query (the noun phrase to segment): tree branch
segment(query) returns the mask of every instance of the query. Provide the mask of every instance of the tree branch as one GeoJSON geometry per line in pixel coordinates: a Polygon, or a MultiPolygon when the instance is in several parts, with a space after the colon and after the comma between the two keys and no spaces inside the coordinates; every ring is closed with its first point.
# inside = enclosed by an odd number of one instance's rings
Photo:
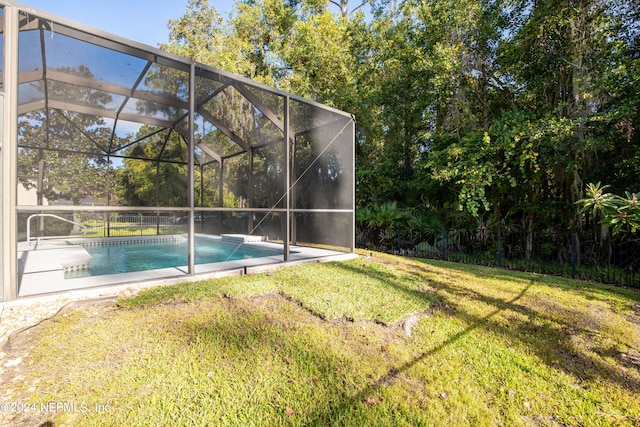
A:
{"type": "Polygon", "coordinates": [[[368,0],[365,0],[358,6],[352,10],[349,14],[349,16],[350,16],[360,8],[364,6],[364,5],[368,3],[368,0]]]}

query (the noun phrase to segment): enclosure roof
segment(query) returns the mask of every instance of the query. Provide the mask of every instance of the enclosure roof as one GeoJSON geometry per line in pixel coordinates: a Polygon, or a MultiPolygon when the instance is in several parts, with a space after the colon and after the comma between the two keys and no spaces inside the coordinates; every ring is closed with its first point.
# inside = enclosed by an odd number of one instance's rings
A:
{"type": "MultiPolygon", "coordinates": [[[[18,112],[22,120],[47,124],[66,121],[93,143],[91,150],[114,157],[131,157],[131,147],[150,136],[160,136],[166,140],[175,132],[185,140],[189,140],[189,83],[193,68],[195,87],[194,114],[194,136],[196,147],[196,161],[200,164],[223,160],[275,141],[282,141],[285,134],[285,98],[291,99],[288,121],[291,136],[350,116],[346,113],[193,61],[7,0],[0,0],[0,4],[16,7],[21,11],[19,23],[19,101],[18,112]]],[[[161,151],[152,155],[162,161],[161,151]]]]}

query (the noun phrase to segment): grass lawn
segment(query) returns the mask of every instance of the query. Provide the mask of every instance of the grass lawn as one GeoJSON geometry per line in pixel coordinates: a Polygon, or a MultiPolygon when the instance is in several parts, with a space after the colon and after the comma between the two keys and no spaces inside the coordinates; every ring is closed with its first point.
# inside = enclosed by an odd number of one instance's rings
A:
{"type": "Polygon", "coordinates": [[[22,370],[6,369],[0,383],[10,401],[27,402],[35,412],[4,414],[10,425],[85,426],[485,426],[640,426],[640,291],[552,277],[442,262],[414,260],[375,253],[373,257],[339,263],[309,264],[257,275],[227,278],[152,289],[108,307],[83,306],[65,310],[53,319],[12,339],[8,358],[22,357],[22,370]]]}

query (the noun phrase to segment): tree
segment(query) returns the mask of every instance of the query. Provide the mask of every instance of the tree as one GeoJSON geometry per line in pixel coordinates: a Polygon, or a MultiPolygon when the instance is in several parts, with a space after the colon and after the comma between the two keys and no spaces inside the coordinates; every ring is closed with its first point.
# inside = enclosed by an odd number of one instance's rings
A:
{"type": "Polygon", "coordinates": [[[623,2],[592,0],[573,0],[566,2],[541,2],[521,1],[512,12],[521,18],[511,17],[513,37],[501,42],[500,57],[505,70],[511,75],[517,85],[516,98],[517,105],[535,116],[532,129],[540,138],[541,161],[550,173],[548,190],[551,197],[562,204],[557,220],[574,228],[578,227],[572,203],[582,197],[582,181],[592,177],[603,165],[599,165],[599,159],[610,157],[617,144],[610,138],[611,122],[606,107],[610,93],[618,89],[602,78],[625,62],[620,46],[620,21],[616,10],[623,2]]]}
{"type": "Polygon", "coordinates": [[[501,212],[514,209],[520,212],[528,230],[532,230],[535,222],[557,228],[579,228],[573,204],[582,195],[582,182],[611,167],[622,142],[620,128],[629,129],[629,106],[622,107],[612,102],[611,94],[630,88],[629,73],[616,71],[630,63],[621,36],[630,25],[621,23],[619,9],[623,3],[592,0],[577,0],[566,2],[545,2],[519,1],[510,9],[497,2],[482,2],[482,12],[470,36],[461,38],[460,51],[467,51],[460,76],[474,84],[458,85],[458,94],[443,103],[434,130],[427,165],[432,169],[434,178],[457,188],[460,205],[474,215],[490,212],[498,218],[501,212]],[[486,30],[487,16],[497,16],[504,30],[498,32],[486,30]]]}
{"type": "Polygon", "coordinates": [[[231,72],[239,72],[237,65],[238,56],[241,52],[237,49],[227,46],[228,40],[226,26],[222,17],[214,6],[210,4],[208,0],[189,0],[183,16],[174,20],[169,20],[168,25],[170,31],[168,43],[159,45],[162,49],[200,62],[221,68],[231,72]]]}
{"type": "MultiPolygon", "coordinates": [[[[168,137],[166,132],[155,134],[127,149],[123,165],[118,171],[119,187],[122,192],[120,196],[125,203],[135,206],[187,206],[187,175],[186,170],[187,146],[178,134],[172,132],[168,137]]],[[[148,134],[150,129],[143,127],[140,134],[148,134]]]]}
{"type": "Polygon", "coordinates": [[[346,1],[307,0],[301,1],[260,0],[239,2],[226,24],[205,0],[191,0],[190,9],[181,20],[172,21],[172,50],[230,70],[356,114],[357,206],[365,208],[395,202],[398,209],[416,211],[437,217],[451,226],[466,226],[470,223],[497,224],[509,217],[527,232],[529,242],[535,229],[553,232],[586,228],[576,213],[575,202],[583,197],[583,182],[608,181],[617,195],[633,189],[627,187],[640,179],[640,142],[636,130],[638,125],[640,58],[638,2],[597,0],[541,1],[529,0],[407,0],[399,2],[374,2],[367,20],[359,13],[345,15],[346,1]],[[340,14],[331,14],[330,7],[340,4],[340,14]]]}
{"type": "MultiPolygon", "coordinates": [[[[25,114],[19,118],[18,139],[19,154],[18,159],[18,181],[27,189],[36,188],[39,206],[43,204],[45,199],[50,202],[62,199],[71,200],[74,205],[78,205],[82,199],[90,196],[101,201],[107,201],[109,165],[105,147],[110,137],[111,133],[101,117],[76,112],[53,109],[42,109],[25,114]]],[[[111,101],[111,96],[101,92],[60,84],[54,81],[47,81],[49,96],[75,100],[78,104],[102,108],[111,101]]],[[[84,78],[93,78],[91,71],[83,66],[73,69],[61,67],[58,71],[84,78]]]]}

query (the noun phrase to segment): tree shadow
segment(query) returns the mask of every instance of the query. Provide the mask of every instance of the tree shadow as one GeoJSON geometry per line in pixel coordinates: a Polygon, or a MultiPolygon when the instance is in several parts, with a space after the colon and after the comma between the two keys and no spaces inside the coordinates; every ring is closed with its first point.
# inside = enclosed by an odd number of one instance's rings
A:
{"type": "MultiPolygon", "coordinates": [[[[529,347],[547,366],[563,371],[583,381],[602,379],[609,380],[632,391],[640,390],[640,381],[624,374],[595,357],[576,350],[570,339],[578,333],[593,334],[591,329],[579,326],[589,321],[578,318],[579,312],[570,313],[577,322],[573,323],[544,314],[540,310],[525,303],[518,303],[530,288],[539,282],[531,279],[515,297],[509,300],[489,296],[463,285],[458,286],[442,280],[434,280],[424,276],[436,274],[433,270],[429,269],[428,264],[423,267],[417,265],[413,274],[426,280],[429,286],[438,291],[443,290],[453,296],[445,302],[454,308],[453,315],[466,323],[469,327],[451,337],[437,347],[419,355],[413,360],[402,366],[393,369],[384,377],[377,380],[373,385],[387,383],[392,377],[418,363],[441,349],[480,328],[489,328],[493,331],[506,337],[518,339],[529,347]],[[473,299],[496,309],[485,316],[478,316],[462,309],[460,305],[455,303],[454,298],[473,299]],[[509,326],[491,320],[502,311],[510,311],[522,314],[525,320],[510,320],[509,326]],[[539,320],[534,325],[532,319],[539,320]]],[[[625,354],[608,349],[607,355],[614,358],[622,367],[628,365],[628,358],[625,354]]],[[[511,276],[498,273],[494,275],[477,275],[478,278],[485,278],[489,276],[504,280],[514,280],[511,276]]],[[[415,291],[407,290],[390,280],[389,285],[413,295],[415,291]]],[[[451,269],[463,275],[473,274],[455,266],[451,269]]],[[[440,292],[437,297],[447,299],[440,292]]],[[[364,395],[372,391],[365,389],[364,395]]],[[[546,282],[540,285],[549,286],[546,282]]],[[[575,287],[566,290],[576,290],[575,287]]]]}
{"type": "MultiPolygon", "coordinates": [[[[332,405],[331,418],[335,420],[341,420],[347,418],[347,414],[358,410],[358,407],[366,403],[370,397],[379,395],[380,390],[393,384],[401,374],[453,344],[459,341],[476,330],[483,327],[486,322],[500,312],[501,308],[496,309],[473,324],[461,331],[455,334],[436,346],[419,354],[401,365],[392,367],[384,374],[363,387],[355,393],[349,396],[344,397],[332,405]]],[[[307,425],[326,425],[327,414],[321,411],[316,411],[316,414],[311,416],[314,422],[307,425]]],[[[515,297],[509,301],[505,302],[507,304],[513,304],[524,296],[531,285],[530,283],[515,297]]]]}
{"type": "MultiPolygon", "coordinates": [[[[352,355],[352,348],[335,345],[329,345],[321,340],[313,341],[304,336],[304,329],[316,325],[324,330],[332,325],[338,329],[324,332],[329,336],[328,340],[332,342],[339,338],[346,341],[362,334],[361,327],[354,323],[337,321],[333,324],[316,316],[295,301],[280,294],[266,294],[256,298],[273,298],[275,302],[270,308],[275,310],[271,313],[264,307],[254,307],[255,299],[236,300],[231,304],[238,304],[228,313],[238,315],[231,328],[227,324],[222,327],[217,321],[192,323],[186,319],[178,325],[171,326],[171,332],[188,344],[205,341],[214,335],[225,351],[234,354],[244,353],[249,360],[262,350],[267,349],[284,362],[285,367],[293,369],[302,381],[306,381],[314,386],[307,393],[314,393],[312,389],[323,389],[327,392],[322,397],[314,396],[317,405],[313,408],[300,408],[300,413],[311,422],[297,425],[330,425],[339,411],[347,411],[351,403],[359,400],[350,394],[348,385],[352,380],[354,365],[368,362],[367,354],[359,351],[352,355]],[[295,312],[294,319],[288,320],[276,309],[286,307],[295,312]]],[[[288,374],[284,371],[280,387],[288,387],[294,380],[285,378],[288,374]]],[[[291,417],[283,424],[296,425],[291,417]]],[[[374,325],[381,330],[387,330],[383,325],[374,325]]],[[[290,402],[291,407],[295,407],[296,402],[290,402]]],[[[249,377],[256,373],[246,372],[249,377]]],[[[251,365],[243,360],[244,366],[251,365]]],[[[369,347],[370,352],[376,351],[369,347]]]]}
{"type": "MultiPolygon", "coordinates": [[[[560,324],[560,328],[553,328],[547,321],[541,326],[534,328],[524,322],[516,322],[506,326],[491,320],[502,311],[509,310],[539,316],[533,309],[519,302],[536,282],[530,281],[517,295],[507,301],[466,290],[465,298],[475,298],[495,307],[490,313],[484,316],[476,316],[463,310],[458,305],[453,311],[453,315],[466,323],[468,327],[456,333],[438,345],[417,355],[403,364],[390,368],[386,374],[379,377],[339,404],[335,409],[338,413],[353,411],[355,406],[364,403],[368,397],[377,395],[380,390],[394,383],[401,374],[418,364],[424,362],[434,355],[479,329],[490,328],[492,332],[511,338],[516,338],[526,344],[547,366],[567,373],[581,381],[588,381],[602,379],[609,380],[633,392],[640,391],[640,382],[632,377],[626,376],[595,358],[573,350],[569,337],[564,331],[572,325],[551,319],[546,319],[560,324]]],[[[432,281],[438,287],[452,293],[461,293],[460,289],[450,286],[443,282],[432,281]]],[[[608,348],[608,355],[617,359],[621,365],[628,365],[628,361],[618,353],[608,348]]],[[[454,304],[451,300],[447,304],[454,304]]]]}
{"type": "MultiPolygon", "coordinates": [[[[382,282],[396,290],[401,292],[406,297],[424,302],[429,306],[434,303],[437,299],[434,293],[425,288],[420,289],[409,285],[398,279],[396,274],[367,268],[366,264],[359,266],[351,264],[340,263],[336,263],[335,267],[346,271],[352,274],[355,274],[372,277],[381,282],[382,282]]],[[[422,277],[413,275],[413,277],[419,277],[422,282],[426,281],[422,277]]],[[[430,280],[429,280],[429,285],[436,283],[430,280]]]]}
{"type": "MultiPolygon", "coordinates": [[[[511,297],[503,299],[484,294],[467,286],[455,284],[434,276],[437,272],[425,265],[412,266],[405,273],[412,276],[405,280],[393,272],[368,267],[367,263],[335,263],[336,267],[346,272],[371,276],[409,298],[424,302],[426,307],[433,307],[438,299],[454,309],[442,314],[468,325],[438,344],[425,350],[401,363],[385,363],[378,376],[370,377],[360,386],[336,386],[336,375],[350,376],[349,383],[363,378],[352,370],[354,365],[368,362],[366,357],[372,353],[342,351],[341,346],[329,346],[320,341],[314,342],[301,340],[297,335],[301,326],[293,326],[297,320],[281,316],[277,303],[267,309],[254,307],[251,299],[246,299],[233,314],[238,321],[221,326],[214,321],[195,323],[186,321],[170,327],[170,332],[184,340],[185,345],[206,340],[213,335],[235,351],[246,352],[249,358],[257,349],[272,348],[288,363],[295,364],[302,356],[302,365],[315,367],[313,375],[306,371],[304,375],[313,376],[313,387],[331,390],[330,396],[323,394],[314,406],[301,412],[307,421],[304,425],[329,425],[353,418],[365,407],[367,398],[377,395],[381,390],[399,380],[400,376],[419,364],[428,362],[431,357],[480,330],[487,329],[497,336],[522,341],[546,366],[566,372],[579,380],[603,379],[613,381],[634,392],[640,389],[639,381],[627,377],[594,357],[574,349],[567,331],[579,332],[574,325],[554,319],[522,301],[530,297],[530,290],[539,284],[534,280],[515,282],[511,297]],[[457,300],[475,300],[489,307],[485,315],[478,315],[465,309],[457,300]],[[504,311],[512,311],[521,315],[507,325],[495,319],[504,311]],[[289,363],[287,351],[293,351],[297,354],[289,363]],[[542,320],[533,324],[531,318],[542,320]]],[[[312,315],[296,302],[282,298],[299,309],[308,318],[305,322],[316,322],[320,325],[329,325],[326,321],[312,315]]],[[[616,357],[614,349],[603,349],[608,357],[616,357]]],[[[461,276],[469,273],[460,269],[461,276]]],[[[283,297],[274,294],[273,298],[283,297]]]]}
{"type": "Polygon", "coordinates": [[[432,260],[424,259],[412,259],[417,263],[438,268],[442,268],[466,275],[472,275],[479,278],[487,279],[508,280],[516,282],[528,282],[533,274],[537,281],[548,286],[564,288],[572,290],[577,290],[583,293],[592,295],[594,299],[602,300],[603,293],[610,294],[640,302],[640,288],[594,282],[583,280],[578,280],[567,277],[541,273],[529,272],[513,270],[497,267],[489,267],[443,261],[435,261],[439,264],[432,263],[432,260]],[[471,270],[475,268],[482,269],[482,274],[471,270]]]}
{"type": "MultiPolygon", "coordinates": [[[[164,331],[175,335],[185,346],[204,342],[210,345],[220,342],[239,353],[244,351],[248,358],[261,349],[274,349],[286,366],[295,367],[301,357],[301,366],[313,366],[314,372],[304,371],[304,375],[313,376],[310,386],[332,390],[331,396],[322,395],[315,406],[299,413],[308,421],[303,425],[344,425],[343,420],[353,418],[365,407],[366,399],[399,379],[400,375],[477,331],[486,328],[492,332],[520,340],[545,359],[548,353],[541,350],[542,346],[558,348],[552,351],[567,354],[570,359],[554,360],[555,356],[544,360],[549,366],[558,367],[581,379],[594,378],[606,378],[623,383],[626,379],[617,377],[618,373],[580,353],[573,351],[568,337],[559,330],[545,323],[533,331],[526,321],[518,321],[506,326],[494,320],[502,311],[510,311],[537,316],[536,312],[521,301],[537,283],[531,279],[525,286],[514,286],[515,295],[505,299],[484,295],[477,291],[420,275],[421,267],[417,265],[414,274],[428,282],[429,288],[442,290],[452,296],[448,299],[440,295],[440,299],[456,308],[450,312],[443,313],[464,322],[468,326],[453,334],[440,343],[395,366],[388,362],[378,376],[367,380],[360,386],[336,386],[336,376],[354,376],[353,366],[368,361],[367,356],[373,353],[343,351],[339,345],[329,346],[322,342],[301,340],[297,335],[303,327],[295,323],[301,318],[306,325],[315,324],[323,328],[330,324],[311,314],[298,304],[277,294],[269,294],[254,298],[242,298],[238,299],[222,297],[201,308],[201,312],[212,310],[226,310],[233,322],[221,323],[214,320],[192,321],[188,318],[181,319],[179,323],[171,323],[164,331]],[[478,300],[492,307],[486,315],[479,316],[466,311],[453,301],[455,297],[478,300]],[[283,307],[298,314],[289,318],[280,313],[283,307]],[[254,304],[261,298],[275,298],[273,303],[254,304]],[[217,304],[226,300],[232,309],[217,304]],[[296,356],[288,356],[289,351],[295,352],[296,356]],[[586,365],[583,370],[576,367],[582,364],[586,365]]],[[[404,281],[392,273],[367,269],[365,264],[350,265],[338,263],[346,271],[372,275],[411,298],[418,298],[430,306],[434,303],[433,293],[421,290],[416,281],[404,281]]],[[[626,382],[626,387],[634,391],[639,387],[637,382],[626,382]]],[[[295,420],[282,413],[284,424],[294,424],[295,420]]],[[[349,330],[358,329],[358,325],[352,325],[349,330]]],[[[339,325],[343,329],[349,322],[339,325]]],[[[353,378],[348,378],[348,382],[354,383],[353,378]]],[[[382,331],[386,328],[374,326],[382,331]]],[[[360,381],[364,376],[356,376],[360,381]]]]}

